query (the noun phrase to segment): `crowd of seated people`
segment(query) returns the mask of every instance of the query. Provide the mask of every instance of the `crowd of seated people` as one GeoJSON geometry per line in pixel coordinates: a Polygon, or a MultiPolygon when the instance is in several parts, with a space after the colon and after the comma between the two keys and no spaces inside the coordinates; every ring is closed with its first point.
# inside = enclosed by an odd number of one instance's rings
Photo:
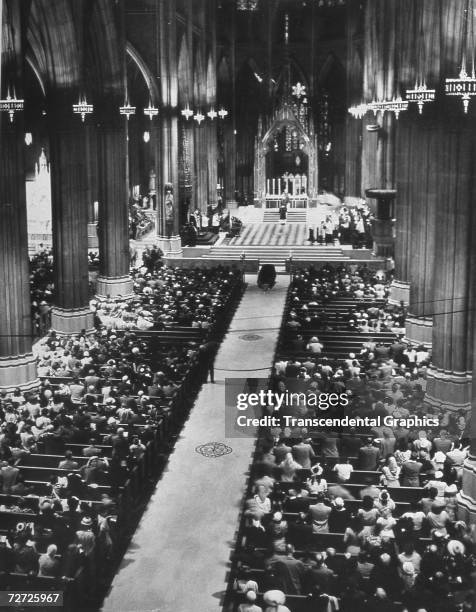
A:
{"type": "MultiPolygon", "coordinates": [[[[434,408],[425,402],[426,374],[431,357],[426,350],[415,350],[397,339],[380,344],[362,334],[360,350],[340,358],[329,357],[318,338],[311,339],[299,356],[289,356],[280,348],[269,386],[273,392],[346,396],[345,404],[326,405],[324,413],[318,405],[302,400],[281,408],[279,413],[299,418],[316,417],[370,419],[367,426],[344,428],[285,427],[263,428],[252,472],[250,494],[245,503],[243,536],[236,552],[238,572],[235,584],[235,603],[239,612],[268,610],[269,597],[280,601],[280,610],[299,612],[339,610],[355,612],[450,612],[474,610],[476,575],[476,530],[458,517],[456,498],[461,488],[463,465],[468,453],[466,413],[434,408]],[[434,426],[423,426],[424,418],[431,418],[434,426]],[[393,425],[385,425],[384,417],[392,417],[393,425]]],[[[312,271],[300,271],[290,290],[290,309],[318,293],[317,304],[329,295],[329,273],[323,277],[312,271]]],[[[338,279],[346,278],[343,269],[338,279]]]]}
{"type": "MultiPolygon", "coordinates": [[[[0,555],[3,571],[45,576],[73,578],[81,566],[91,578],[98,569],[98,558],[107,574],[107,562],[113,551],[118,497],[133,467],[138,465],[145,452],[147,443],[155,439],[158,424],[170,410],[171,402],[196,359],[197,348],[165,346],[162,354],[155,353],[152,361],[145,357],[151,353],[146,341],[129,333],[119,336],[105,330],[93,335],[59,339],[52,332],[39,348],[39,375],[43,378],[39,392],[4,393],[0,399],[1,435],[0,439],[2,506],[3,526],[7,513],[31,515],[10,525],[8,533],[4,534],[0,555]],[[41,465],[41,454],[57,457],[46,482],[27,481],[36,459],[41,465]],[[73,457],[72,448],[78,449],[73,457]]],[[[47,479],[48,465],[42,476],[47,479]]]]}
{"type": "Polygon", "coordinates": [[[390,290],[391,276],[382,271],[373,271],[365,266],[333,266],[326,264],[320,269],[314,268],[300,269],[295,272],[289,295],[290,310],[286,322],[287,327],[296,331],[308,329],[321,329],[329,331],[336,329],[344,329],[366,333],[385,331],[392,331],[403,334],[406,314],[404,305],[390,305],[386,303],[390,290]],[[352,304],[343,311],[326,312],[325,306],[341,298],[351,300],[352,304]]]}
{"type": "Polygon", "coordinates": [[[132,300],[110,299],[93,299],[91,304],[99,323],[109,328],[124,329],[160,330],[173,325],[188,326],[207,330],[215,323],[215,314],[223,307],[227,295],[240,283],[241,277],[238,271],[223,267],[208,269],[198,268],[191,270],[164,267],[151,272],[143,268],[132,271],[135,295],[132,300]]]}
{"type": "MultiPolygon", "coordinates": [[[[171,436],[179,429],[203,378],[202,342],[207,340],[206,334],[197,342],[189,342],[166,336],[159,341],[128,330],[118,331],[100,325],[92,335],[83,333],[70,337],[60,337],[51,331],[35,348],[41,387],[37,390],[23,392],[19,389],[0,396],[0,582],[8,586],[12,574],[74,581],[81,575],[82,597],[94,599],[98,584],[106,585],[116,559],[122,514],[131,514],[147,487],[148,465],[168,453],[171,436]],[[131,500],[124,497],[131,481],[136,477],[141,479],[131,500]]],[[[196,322],[202,315],[201,302],[205,302],[207,320],[212,324],[221,306],[229,308],[239,277],[229,270],[221,268],[204,272],[175,270],[153,276],[140,273],[135,278],[136,286],[144,289],[144,296],[153,295],[158,309],[166,311],[167,303],[185,313],[188,307],[179,298],[187,295],[193,303],[189,308],[196,322]],[[206,287],[213,296],[213,301],[203,295],[204,283],[213,277],[214,281],[206,287]]],[[[215,328],[211,325],[205,330],[215,338],[215,328]]],[[[184,326],[194,322],[183,318],[184,326]]]]}

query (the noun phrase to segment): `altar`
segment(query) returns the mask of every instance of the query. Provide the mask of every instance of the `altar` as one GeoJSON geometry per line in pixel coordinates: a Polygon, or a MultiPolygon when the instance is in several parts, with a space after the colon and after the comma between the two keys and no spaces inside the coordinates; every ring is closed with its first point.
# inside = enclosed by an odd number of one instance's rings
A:
{"type": "Polygon", "coordinates": [[[267,208],[278,208],[281,200],[287,193],[290,208],[307,208],[317,203],[318,169],[317,137],[314,131],[312,115],[302,105],[285,98],[272,117],[259,121],[258,132],[255,140],[254,195],[254,203],[256,207],[267,208]]]}

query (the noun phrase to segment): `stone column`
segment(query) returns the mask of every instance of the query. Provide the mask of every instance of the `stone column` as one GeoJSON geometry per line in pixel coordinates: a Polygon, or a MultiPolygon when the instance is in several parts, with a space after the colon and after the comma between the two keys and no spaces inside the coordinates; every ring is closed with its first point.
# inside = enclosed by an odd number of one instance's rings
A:
{"type": "Polygon", "coordinates": [[[178,65],[176,43],[176,0],[158,0],[159,28],[158,46],[159,68],[162,108],[160,118],[160,140],[161,146],[160,169],[158,180],[159,190],[158,199],[157,244],[167,257],[179,257],[182,253],[180,236],[178,232],[180,215],[179,210],[178,165],[178,65]],[[167,186],[171,186],[173,194],[173,203],[174,209],[172,235],[168,237],[166,231],[165,206],[167,186]]]}
{"type": "Polygon", "coordinates": [[[207,118],[207,173],[208,195],[208,202],[214,209],[217,204],[217,183],[218,179],[217,170],[217,123],[218,119],[211,120],[207,118]]]}
{"type": "Polygon", "coordinates": [[[374,241],[374,251],[377,256],[386,257],[393,256],[394,244],[392,220],[392,214],[393,202],[395,198],[396,191],[392,189],[366,189],[366,198],[375,198],[377,201],[375,218],[373,222],[372,232],[374,241]]]}
{"type": "Polygon", "coordinates": [[[128,216],[127,153],[127,119],[119,114],[120,100],[115,98],[105,102],[104,107],[99,109],[98,144],[99,192],[99,220],[98,224],[100,272],[97,282],[96,292],[100,296],[130,296],[132,292],[132,280],[129,274],[130,260],[128,216]]]}
{"type": "Polygon", "coordinates": [[[177,257],[181,255],[182,251],[180,237],[178,233],[179,229],[179,220],[180,216],[179,212],[178,189],[178,121],[175,111],[171,110],[163,114],[161,122],[161,149],[162,153],[160,167],[158,219],[158,238],[157,243],[166,257],[177,257]],[[170,237],[167,236],[166,219],[166,192],[168,187],[172,187],[173,203],[173,222],[172,233],[170,237]]]}
{"type": "Polygon", "coordinates": [[[93,331],[93,315],[89,307],[88,248],[87,232],[88,214],[88,205],[86,139],[85,127],[80,118],[72,113],[73,95],[58,92],[48,100],[48,115],[50,134],[51,182],[52,188],[53,249],[55,296],[51,322],[51,328],[60,334],[72,334],[85,330],[89,332],[93,331]]]}
{"type": "Polygon", "coordinates": [[[224,164],[225,172],[224,197],[227,208],[232,208],[236,207],[235,195],[236,185],[236,137],[233,131],[233,126],[232,121],[227,119],[222,120],[226,122],[223,130],[224,138],[224,164]]]}
{"type": "Polygon", "coordinates": [[[428,373],[427,400],[431,404],[443,406],[447,409],[469,408],[471,404],[471,395],[473,304],[470,287],[474,273],[470,256],[473,247],[474,237],[472,225],[474,201],[474,183],[475,165],[474,160],[475,138],[468,120],[460,112],[453,118],[448,113],[438,126],[438,140],[433,148],[433,155],[435,160],[434,173],[437,178],[436,203],[435,258],[433,292],[433,304],[432,367],[428,373]]]}
{"type": "Polygon", "coordinates": [[[418,115],[415,108],[400,118],[397,148],[397,188],[395,261],[396,277],[391,289],[391,302],[396,303],[402,300],[408,305],[408,314],[406,322],[406,338],[409,342],[431,346],[432,336],[433,291],[436,209],[438,189],[435,152],[439,144],[438,136],[436,130],[437,124],[427,109],[425,118],[418,115]]]}
{"type": "Polygon", "coordinates": [[[21,113],[16,113],[14,123],[10,123],[6,113],[1,113],[0,124],[0,310],[0,391],[8,391],[18,387],[31,390],[39,385],[36,369],[36,359],[32,353],[32,332],[29,276],[24,157],[23,152],[24,128],[21,113]]]}

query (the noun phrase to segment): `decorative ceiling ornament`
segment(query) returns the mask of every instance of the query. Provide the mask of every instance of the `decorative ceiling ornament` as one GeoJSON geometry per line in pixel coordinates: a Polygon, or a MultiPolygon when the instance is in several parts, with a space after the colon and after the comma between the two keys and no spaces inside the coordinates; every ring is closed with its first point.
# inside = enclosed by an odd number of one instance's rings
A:
{"type": "Polygon", "coordinates": [[[15,90],[13,87],[13,95],[12,95],[9,87],[7,90],[7,95],[5,99],[0,99],[0,111],[8,112],[11,124],[13,121],[15,112],[24,111],[24,100],[16,98],[15,90]]]}
{"type": "Polygon", "coordinates": [[[292,86],[292,95],[299,99],[306,96],[307,94],[306,90],[306,86],[302,84],[298,81],[296,84],[292,86]]]}
{"type": "Polygon", "coordinates": [[[181,115],[188,121],[194,114],[193,109],[192,111],[187,103],[187,105],[184,110],[183,108],[181,111],[181,115]]]}
{"type": "Polygon", "coordinates": [[[469,4],[470,0],[466,0],[464,12],[463,32],[462,41],[462,48],[461,69],[458,78],[445,78],[445,93],[450,96],[460,97],[463,103],[464,114],[468,113],[470,98],[476,96],[476,81],[475,68],[474,45],[475,45],[473,24],[474,18],[474,11],[473,0],[471,0],[471,11],[469,4]],[[471,50],[472,54],[472,66],[471,75],[468,75],[466,68],[466,57],[468,46],[471,50]],[[471,18],[471,25],[468,32],[468,18],[471,18]]]}
{"type": "Polygon", "coordinates": [[[149,104],[148,107],[143,110],[144,115],[149,116],[149,118],[152,122],[153,117],[157,116],[159,113],[159,109],[153,106],[151,100],[149,100],[149,104]]]}
{"type": "Polygon", "coordinates": [[[73,109],[73,113],[80,115],[83,123],[84,123],[86,115],[92,114],[94,109],[93,105],[87,102],[86,96],[80,96],[77,104],[72,105],[73,109]]]}

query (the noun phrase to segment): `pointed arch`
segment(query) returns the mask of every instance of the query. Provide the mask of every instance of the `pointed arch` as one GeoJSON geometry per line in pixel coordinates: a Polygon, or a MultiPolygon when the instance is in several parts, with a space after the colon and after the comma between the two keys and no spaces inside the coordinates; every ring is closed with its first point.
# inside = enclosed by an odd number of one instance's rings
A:
{"type": "Polygon", "coordinates": [[[160,97],[157,85],[155,81],[152,73],[147,64],[143,59],[135,47],[130,42],[126,42],[126,53],[136,65],[150,93],[150,99],[154,105],[158,105],[160,102],[160,97]]]}

